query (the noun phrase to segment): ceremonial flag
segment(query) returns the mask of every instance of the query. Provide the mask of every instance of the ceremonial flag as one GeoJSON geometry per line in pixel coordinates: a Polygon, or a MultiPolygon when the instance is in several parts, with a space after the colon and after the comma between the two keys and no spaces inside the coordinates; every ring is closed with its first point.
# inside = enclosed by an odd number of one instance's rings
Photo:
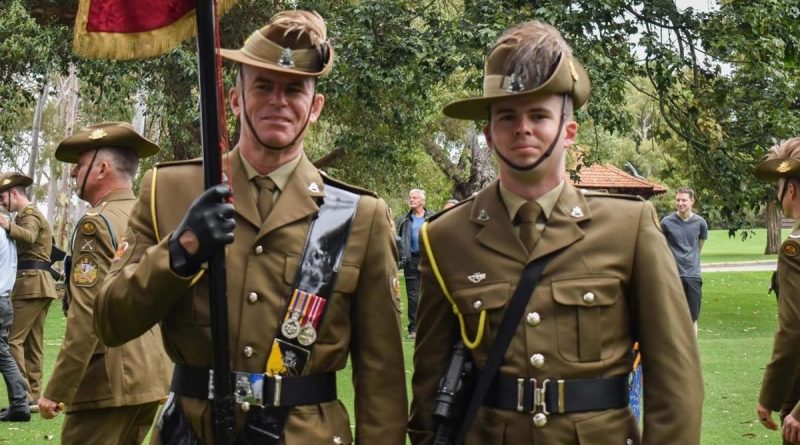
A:
{"type": "MultiPolygon", "coordinates": [[[[197,0],[80,0],[76,17],[73,47],[75,53],[85,58],[104,58],[122,60],[153,57],[165,53],[196,33],[196,12],[197,0]]],[[[237,0],[217,0],[218,14],[224,14],[237,0]]]]}

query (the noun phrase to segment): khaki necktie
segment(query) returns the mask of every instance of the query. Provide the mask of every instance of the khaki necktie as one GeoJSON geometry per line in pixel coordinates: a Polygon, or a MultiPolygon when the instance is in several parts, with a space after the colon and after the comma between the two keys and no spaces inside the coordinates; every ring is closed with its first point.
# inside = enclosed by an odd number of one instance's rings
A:
{"type": "Polygon", "coordinates": [[[276,186],[273,180],[265,176],[258,176],[253,179],[259,189],[257,206],[262,222],[265,221],[272,208],[273,202],[273,194],[276,186]]]}
{"type": "Polygon", "coordinates": [[[519,208],[517,215],[517,220],[519,224],[519,238],[530,254],[532,251],[538,239],[538,232],[536,228],[536,223],[542,210],[539,204],[535,202],[527,202],[519,208]]]}

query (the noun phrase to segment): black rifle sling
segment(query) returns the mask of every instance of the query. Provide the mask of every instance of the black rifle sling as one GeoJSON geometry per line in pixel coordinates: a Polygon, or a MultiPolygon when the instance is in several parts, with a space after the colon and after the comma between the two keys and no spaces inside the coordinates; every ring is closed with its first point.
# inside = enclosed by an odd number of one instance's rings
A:
{"type": "Polygon", "coordinates": [[[544,269],[549,261],[561,251],[556,251],[538,258],[527,265],[507,307],[494,341],[491,346],[485,366],[480,369],[477,383],[471,397],[455,443],[462,444],[473,421],[503,360],[512,338],[521,320],[524,309],[532,294],[544,269]]]}

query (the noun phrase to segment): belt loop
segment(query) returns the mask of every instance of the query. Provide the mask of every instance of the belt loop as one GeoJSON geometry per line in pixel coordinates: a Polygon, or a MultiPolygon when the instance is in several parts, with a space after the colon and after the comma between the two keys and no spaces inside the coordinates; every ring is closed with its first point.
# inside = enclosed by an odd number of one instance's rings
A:
{"type": "Polygon", "coordinates": [[[517,378],[517,412],[524,412],[524,378],[517,378]]]}
{"type": "Polygon", "coordinates": [[[564,380],[560,378],[557,382],[558,404],[558,413],[564,413],[565,407],[565,401],[564,380]]]}
{"type": "Polygon", "coordinates": [[[280,406],[281,399],[282,383],[282,375],[275,375],[274,377],[275,383],[273,401],[273,406],[280,406]]]}

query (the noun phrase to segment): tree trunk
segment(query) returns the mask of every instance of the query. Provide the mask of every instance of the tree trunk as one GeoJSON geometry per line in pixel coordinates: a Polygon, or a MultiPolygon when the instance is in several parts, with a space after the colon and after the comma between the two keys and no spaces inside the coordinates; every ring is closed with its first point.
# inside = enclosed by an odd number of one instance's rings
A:
{"type": "MultiPolygon", "coordinates": [[[[456,183],[454,187],[454,197],[461,200],[466,198],[487,186],[497,175],[492,159],[491,152],[485,145],[481,143],[480,134],[475,126],[469,126],[466,131],[465,137],[471,158],[469,177],[467,183],[456,183]]],[[[465,162],[460,161],[459,163],[461,167],[465,162]]]]}
{"type": "Polygon", "coordinates": [[[767,227],[767,242],[764,254],[777,254],[781,241],[781,228],[782,214],[781,209],[779,209],[775,200],[770,200],[765,211],[767,227]]]}
{"type": "MultiPolygon", "coordinates": [[[[70,205],[71,199],[71,164],[64,163],[61,177],[59,183],[58,202],[61,206],[54,232],[57,246],[68,248],[72,224],[75,219],[74,208],[70,205]]],[[[68,77],[64,81],[61,102],[63,108],[64,128],[64,137],[72,136],[77,118],[79,100],[78,93],[78,80],[75,66],[71,64],[68,77]]],[[[82,210],[86,208],[82,206],[78,206],[82,210]]]]}
{"type": "Polygon", "coordinates": [[[41,90],[40,95],[37,101],[33,119],[32,136],[31,150],[30,154],[28,170],[28,176],[35,179],[35,169],[39,155],[39,137],[41,125],[41,121],[42,113],[48,97],[49,85],[48,79],[45,76],[41,90]]]}

